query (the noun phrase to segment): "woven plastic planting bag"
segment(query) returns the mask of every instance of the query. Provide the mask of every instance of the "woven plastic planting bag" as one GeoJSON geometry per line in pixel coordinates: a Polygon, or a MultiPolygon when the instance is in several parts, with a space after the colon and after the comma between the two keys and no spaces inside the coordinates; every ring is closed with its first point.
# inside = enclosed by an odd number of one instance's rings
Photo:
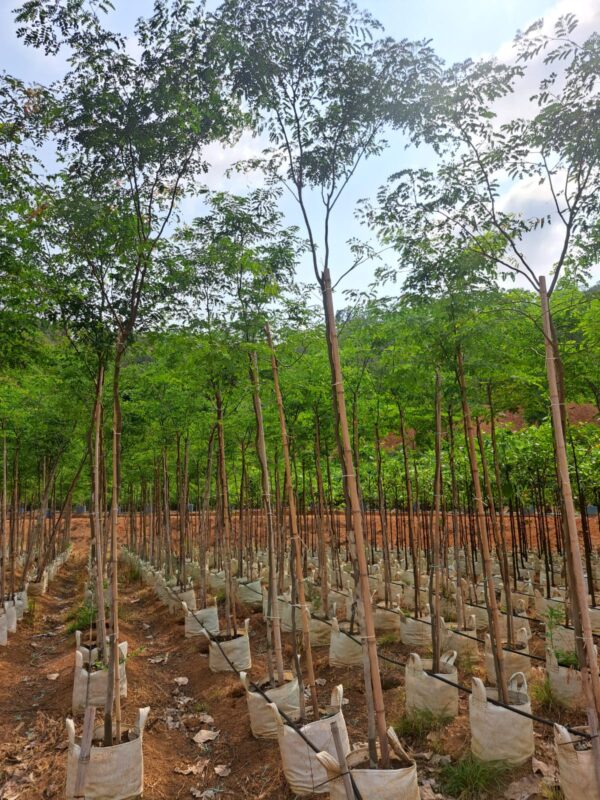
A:
{"type": "MultiPolygon", "coordinates": [[[[108,669],[103,669],[92,672],[88,672],[84,667],[82,654],[76,649],[75,654],[75,665],[72,698],[72,709],[74,714],[82,710],[89,704],[100,708],[104,707],[106,699],[108,676],[108,669]]],[[[120,696],[127,697],[127,682],[125,664],[128,649],[127,642],[121,642],[119,648],[121,660],[119,666],[120,696]]]]}
{"type": "MultiPolygon", "coordinates": [[[[405,670],[406,709],[410,711],[417,710],[426,710],[438,716],[456,716],[458,712],[458,687],[445,682],[429,674],[425,670],[432,670],[432,659],[421,659],[418,654],[411,653],[405,670]]],[[[455,684],[458,684],[458,673],[454,664],[457,654],[455,650],[444,653],[441,659],[439,675],[455,684]]]]}
{"type": "Polygon", "coordinates": [[[431,621],[430,617],[425,617],[418,619],[412,618],[400,613],[400,621],[401,639],[402,643],[409,646],[425,648],[431,647],[432,642],[431,629],[431,621]]]}
{"type": "MultiPolygon", "coordinates": [[[[526,629],[522,627],[517,632],[516,636],[517,640],[514,648],[510,650],[503,649],[504,665],[504,670],[506,675],[514,674],[521,671],[526,677],[530,676],[532,665],[531,659],[528,656],[529,651],[527,633],[526,629]],[[518,653],[512,651],[519,649],[518,653]]],[[[490,636],[486,633],[485,640],[485,664],[488,682],[492,685],[496,685],[496,674],[490,636]]]]}
{"type": "MultiPolygon", "coordinates": [[[[295,729],[285,724],[275,704],[268,704],[277,726],[277,736],[284,774],[292,792],[299,796],[329,793],[328,775],[312,748],[304,741],[295,729]]],[[[343,687],[339,685],[333,689],[331,697],[331,715],[306,724],[299,729],[318,751],[323,751],[335,756],[336,752],[331,726],[333,722],[337,723],[345,756],[350,752],[350,744],[345,721],[342,710],[343,696],[343,687]]]]}
{"type": "Polygon", "coordinates": [[[246,580],[238,582],[238,598],[241,603],[252,608],[260,608],[262,603],[261,585],[259,581],[244,581],[246,580]]]}
{"type": "MultiPolygon", "coordinates": [[[[504,761],[513,766],[520,766],[534,755],[533,721],[529,718],[513,712],[510,707],[497,706],[488,702],[488,698],[497,700],[498,695],[495,689],[486,690],[480,678],[473,677],[472,682],[472,693],[469,699],[469,710],[471,733],[471,750],[474,756],[483,761],[504,761]]],[[[510,677],[509,686],[509,705],[531,715],[531,706],[527,691],[527,683],[525,677],[521,672],[510,677]]]]}
{"type": "Polygon", "coordinates": [[[205,633],[209,639],[209,667],[212,672],[243,671],[248,671],[252,666],[249,638],[249,619],[246,618],[243,631],[239,631],[236,637],[232,639],[215,642],[205,633]],[[229,662],[229,661],[233,664],[233,669],[229,662]]]}
{"type": "Polygon", "coordinates": [[[400,623],[399,606],[397,605],[386,608],[383,601],[373,607],[373,616],[374,626],[377,633],[395,634],[400,636],[400,623]]]}
{"type": "Polygon", "coordinates": [[[581,672],[573,667],[568,667],[559,665],[554,652],[548,647],[546,654],[546,668],[549,681],[553,695],[566,707],[573,710],[582,709],[585,704],[582,682],[581,672]]]}
{"type": "MultiPolygon", "coordinates": [[[[566,626],[558,625],[553,628],[551,640],[554,651],[572,652],[576,652],[575,639],[575,632],[573,628],[567,628],[566,626]]],[[[546,626],[546,640],[548,641],[550,637],[546,626]]]]}
{"type": "Polygon", "coordinates": [[[469,656],[472,658],[477,658],[479,654],[478,647],[476,623],[475,616],[471,615],[468,621],[468,628],[460,631],[454,626],[448,625],[443,621],[442,627],[442,639],[443,647],[450,650],[455,650],[459,656],[469,656]]]}
{"type": "MultiPolygon", "coordinates": [[[[519,615],[526,613],[523,602],[519,601],[515,608],[513,615],[513,630],[517,631],[522,627],[526,629],[528,640],[532,638],[532,633],[529,620],[526,618],[519,615]]],[[[507,637],[507,615],[503,613],[499,616],[501,636],[507,637]]]]}
{"type": "Polygon", "coordinates": [[[7,616],[4,611],[0,610],[0,646],[6,646],[8,642],[8,633],[7,616]]]}
{"type": "Polygon", "coordinates": [[[99,657],[99,652],[96,646],[89,648],[82,644],[82,634],[80,630],[75,631],[76,646],[76,650],[81,653],[84,665],[97,662],[99,657]]]}
{"type": "MultiPolygon", "coordinates": [[[[143,760],[143,731],[150,709],[146,707],[138,710],[136,726],[130,733],[131,740],[109,747],[92,747],[87,767],[84,791],[85,800],[130,800],[143,794],[144,775],[143,760]]],[[[75,737],[75,727],[72,719],[66,719],[66,725],[69,739],[67,765],[66,800],[71,800],[74,796],[75,784],[80,753],[80,746],[75,737]]]]}
{"type": "Polygon", "coordinates": [[[474,616],[476,621],[476,626],[478,630],[488,629],[489,621],[487,608],[473,605],[466,602],[465,607],[465,615],[468,617],[474,616]]]}
{"type": "Polygon", "coordinates": [[[332,589],[328,595],[328,616],[336,616],[338,620],[346,620],[349,616],[352,603],[352,598],[348,590],[332,589]]]}
{"type": "Polygon", "coordinates": [[[189,610],[187,604],[183,601],[182,606],[184,613],[184,630],[186,639],[196,636],[204,635],[204,629],[214,636],[219,635],[219,629],[218,610],[216,605],[193,611],[189,610]]]}
{"type": "Polygon", "coordinates": [[[330,645],[331,631],[331,623],[330,623],[311,617],[310,624],[310,644],[314,647],[324,647],[330,645]]]}
{"type": "Polygon", "coordinates": [[[220,571],[218,572],[210,572],[208,576],[208,584],[211,591],[216,594],[218,592],[225,589],[225,571],[220,571]]]}
{"type": "Polygon", "coordinates": [[[41,580],[36,582],[32,581],[28,583],[27,591],[30,596],[41,596],[47,592],[48,584],[48,574],[45,570],[41,580]]]}
{"type": "Polygon", "coordinates": [[[329,656],[329,665],[339,667],[362,667],[363,663],[363,649],[357,632],[351,637],[340,628],[338,621],[335,617],[332,620],[329,656]]]}
{"type": "MultiPolygon", "coordinates": [[[[565,800],[595,800],[600,797],[600,786],[594,765],[594,759],[591,747],[585,749],[581,739],[570,733],[562,725],[554,724],[554,739],[559,771],[559,781],[565,800]]],[[[588,728],[581,728],[582,732],[590,733],[588,728]]]]}
{"type": "Polygon", "coordinates": [[[187,607],[190,611],[195,611],[197,607],[197,602],[196,598],[195,591],[192,586],[182,591],[176,592],[177,599],[182,603],[185,603],[187,607]]]}
{"type": "Polygon", "coordinates": [[[294,721],[299,718],[300,710],[299,683],[296,677],[277,687],[265,690],[265,694],[270,700],[266,700],[259,692],[251,689],[246,673],[241,671],[240,678],[245,689],[252,733],[255,738],[277,738],[278,732],[277,723],[269,707],[269,702],[276,705],[278,710],[294,721]]]}
{"type": "MultiPolygon", "coordinates": [[[[365,800],[419,800],[420,796],[416,764],[410,759],[401,746],[393,729],[388,728],[388,737],[390,744],[390,755],[392,767],[386,770],[355,767],[368,761],[369,755],[368,748],[362,747],[352,751],[346,758],[355,786],[365,800]]],[[[329,781],[330,800],[348,800],[341,775],[342,771],[336,757],[322,751],[316,756],[326,770],[329,781]]]]}
{"type": "Polygon", "coordinates": [[[9,600],[4,602],[4,607],[6,618],[7,629],[8,633],[16,633],[17,629],[17,615],[16,608],[13,601],[9,600]]]}

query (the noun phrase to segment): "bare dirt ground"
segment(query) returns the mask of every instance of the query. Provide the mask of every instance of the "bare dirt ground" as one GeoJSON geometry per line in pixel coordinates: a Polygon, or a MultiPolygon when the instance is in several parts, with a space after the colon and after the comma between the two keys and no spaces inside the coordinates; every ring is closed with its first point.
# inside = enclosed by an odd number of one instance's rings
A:
{"type": "MultiPolygon", "coordinates": [[[[283,776],[277,742],[252,738],[244,693],[235,674],[212,674],[198,638],[184,639],[183,620],[171,615],[150,590],[121,570],[121,637],[130,644],[127,664],[128,696],[123,705],[124,725],[132,725],[137,708],[150,705],[151,711],[144,735],[145,793],[146,800],[172,800],[202,796],[202,792],[211,788],[218,791],[205,797],[263,800],[292,800],[283,776]],[[191,740],[200,727],[202,714],[212,715],[219,737],[203,749],[191,740]],[[231,774],[219,777],[214,768],[222,765],[231,769],[231,774]],[[188,684],[179,688],[174,679],[188,677],[188,684]]],[[[89,537],[87,521],[82,518],[73,521],[74,553],[50,585],[47,595],[39,599],[0,653],[0,800],[42,800],[64,796],[67,742],[64,720],[70,713],[75,644],[73,635],[66,632],[68,613],[82,601],[89,537]],[[59,674],[54,681],[47,676],[59,674]]],[[[461,693],[459,717],[440,732],[428,735],[423,741],[407,741],[417,757],[420,779],[435,782],[446,756],[456,758],[469,750],[467,696],[461,693]]],[[[352,743],[366,740],[366,720],[362,671],[329,668],[327,647],[314,650],[316,676],[326,681],[319,689],[319,702],[325,707],[334,684],[342,683],[348,703],[343,707],[352,743]]],[[[404,706],[402,669],[382,660],[387,720],[392,724],[402,716],[404,706]]],[[[261,614],[251,612],[252,679],[265,677],[265,632],[261,614]]],[[[536,724],[536,755],[549,764],[552,760],[550,741],[552,728],[536,724]]],[[[385,644],[384,653],[394,660],[405,662],[410,650],[399,644],[385,644]]],[[[480,666],[460,671],[460,683],[470,685],[470,674],[483,674],[480,666]]],[[[434,785],[423,788],[423,798],[443,797],[434,785]]],[[[529,766],[512,774],[511,779],[518,780],[532,773],[529,766]]],[[[291,639],[284,637],[288,664],[291,656],[291,639]]],[[[541,651],[541,640],[532,649],[541,651]]],[[[539,669],[534,680],[541,680],[539,669]]],[[[571,717],[568,722],[583,722],[571,717]]]]}

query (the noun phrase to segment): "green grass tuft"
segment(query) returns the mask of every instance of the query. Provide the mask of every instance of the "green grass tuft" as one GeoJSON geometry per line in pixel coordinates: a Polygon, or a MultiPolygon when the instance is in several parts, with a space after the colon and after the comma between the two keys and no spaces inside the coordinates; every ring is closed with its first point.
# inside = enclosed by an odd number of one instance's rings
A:
{"type": "Polygon", "coordinates": [[[421,710],[414,710],[406,713],[393,727],[399,737],[408,739],[414,742],[421,742],[425,740],[428,735],[433,732],[439,732],[452,721],[452,717],[447,715],[437,715],[428,710],[423,709],[421,710]]]}
{"type": "Polygon", "coordinates": [[[577,669],[579,668],[579,664],[578,657],[576,652],[568,651],[556,650],[555,655],[557,662],[560,666],[567,667],[573,667],[577,669]]]}
{"type": "Polygon", "coordinates": [[[549,716],[560,716],[560,712],[564,710],[561,702],[554,694],[548,676],[545,676],[544,680],[539,683],[533,683],[530,687],[531,698],[535,702],[539,709],[549,716]]]}
{"type": "Polygon", "coordinates": [[[67,633],[73,633],[78,630],[84,631],[89,628],[94,621],[96,615],[94,609],[88,604],[82,603],[82,604],[72,609],[67,616],[67,633]]]}
{"type": "Polygon", "coordinates": [[[446,765],[442,770],[440,778],[442,791],[459,800],[483,800],[491,793],[501,791],[506,784],[510,770],[509,766],[503,762],[486,762],[480,761],[471,755],[469,755],[455,763],[446,765]]]}

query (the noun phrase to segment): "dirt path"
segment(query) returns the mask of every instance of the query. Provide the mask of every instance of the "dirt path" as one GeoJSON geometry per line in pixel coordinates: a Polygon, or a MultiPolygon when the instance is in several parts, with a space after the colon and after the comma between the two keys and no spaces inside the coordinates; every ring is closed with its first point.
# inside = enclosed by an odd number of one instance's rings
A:
{"type": "MultiPolygon", "coordinates": [[[[198,639],[184,639],[183,620],[171,615],[148,588],[128,578],[126,570],[121,569],[121,639],[128,641],[128,696],[123,705],[124,725],[133,724],[137,708],[148,705],[152,708],[144,736],[145,800],[170,800],[193,797],[191,790],[219,789],[218,793],[205,796],[274,800],[292,798],[282,774],[277,742],[252,739],[245,697],[236,675],[212,674],[198,639]],[[201,726],[204,713],[212,716],[220,737],[203,750],[191,740],[201,726]],[[217,764],[232,768],[229,777],[218,777],[213,769],[217,764]],[[175,680],[178,676],[188,678],[188,684],[179,688],[175,680]]],[[[0,800],[34,800],[63,797],[66,765],[66,734],[63,720],[70,715],[75,643],[73,634],[66,631],[69,612],[81,602],[86,575],[87,527],[83,520],[73,530],[74,552],[49,587],[47,595],[37,599],[31,613],[27,614],[0,653],[0,800]]],[[[324,706],[335,680],[343,679],[347,697],[354,695],[356,715],[349,714],[349,727],[364,729],[362,714],[363,703],[360,675],[352,670],[331,670],[327,664],[327,651],[319,650],[316,659],[318,674],[328,680],[319,692],[324,706]]],[[[251,643],[253,654],[253,678],[264,676],[264,628],[260,614],[251,615],[251,643]]],[[[288,640],[285,644],[288,659],[292,649],[288,640]]]]}

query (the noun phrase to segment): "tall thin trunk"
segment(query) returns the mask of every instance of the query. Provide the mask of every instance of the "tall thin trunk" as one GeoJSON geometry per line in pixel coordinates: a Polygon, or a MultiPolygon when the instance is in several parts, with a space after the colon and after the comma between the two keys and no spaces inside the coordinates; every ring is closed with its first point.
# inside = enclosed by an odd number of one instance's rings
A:
{"type": "MultiPolygon", "coordinates": [[[[253,397],[253,403],[256,421],[256,447],[261,473],[262,503],[265,514],[269,571],[268,594],[268,616],[271,620],[267,622],[267,632],[271,627],[276,668],[279,683],[283,683],[284,675],[281,636],[281,626],[279,614],[279,604],[276,589],[277,585],[275,555],[275,530],[272,507],[270,481],[266,448],[262,407],[259,382],[257,353],[253,351],[249,356],[250,362],[249,370],[253,397]]],[[[271,662],[269,658],[269,667],[271,662]]]]}
{"type": "Polygon", "coordinates": [[[476,511],[477,527],[483,565],[491,642],[496,672],[499,696],[503,703],[508,704],[508,693],[501,640],[502,640],[489,545],[486,517],[481,488],[478,463],[476,454],[474,428],[467,396],[462,351],[459,346],[457,353],[457,375],[460,391],[468,453],[472,479],[476,511]]]}
{"type": "Polygon", "coordinates": [[[598,738],[598,715],[600,711],[600,681],[596,662],[594,644],[583,574],[582,564],[565,442],[564,421],[561,415],[561,406],[556,365],[559,355],[557,343],[552,326],[545,278],[541,276],[539,280],[546,358],[546,364],[556,455],[565,520],[566,533],[565,546],[572,591],[573,614],[579,617],[582,636],[581,640],[576,637],[576,641],[584,693],[586,699],[588,723],[592,737],[592,744],[596,772],[600,780],[600,742],[598,738]]]}
{"type": "Polygon", "coordinates": [[[346,406],[334,307],[330,272],[327,266],[322,272],[322,293],[328,339],[332,383],[339,422],[338,428],[342,447],[344,484],[349,501],[350,521],[348,535],[354,550],[358,575],[358,601],[361,606],[363,633],[368,651],[371,675],[367,692],[372,690],[377,732],[380,745],[383,766],[387,767],[389,763],[389,754],[385,713],[373,616],[370,600],[370,588],[363,530],[362,511],[353,461],[346,406]]]}

